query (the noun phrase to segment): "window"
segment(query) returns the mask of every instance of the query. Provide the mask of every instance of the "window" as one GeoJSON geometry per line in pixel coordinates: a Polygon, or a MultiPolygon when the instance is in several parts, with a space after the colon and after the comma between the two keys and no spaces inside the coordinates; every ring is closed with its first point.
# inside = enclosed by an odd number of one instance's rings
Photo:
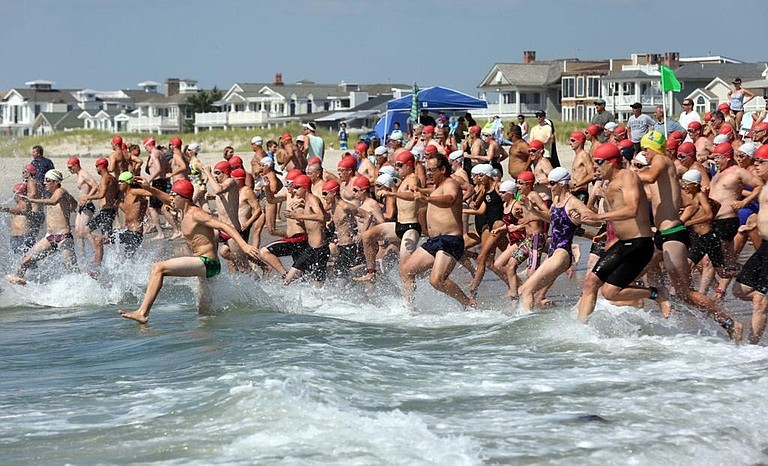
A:
{"type": "Polygon", "coordinates": [[[622,85],[623,95],[628,96],[634,96],[635,94],[635,83],[633,82],[624,82],[626,83],[622,83],[622,85]]]}
{"type": "Polygon", "coordinates": [[[502,95],[504,104],[515,104],[516,102],[516,94],[514,93],[505,93],[503,94],[502,95]]]}
{"type": "Polygon", "coordinates": [[[587,77],[587,97],[596,98],[600,96],[600,78],[595,76],[587,77]]]}
{"type": "Polygon", "coordinates": [[[698,96],[695,102],[695,111],[698,113],[703,114],[701,113],[706,113],[707,109],[707,103],[704,97],[702,96],[698,96]]]}
{"type": "Polygon", "coordinates": [[[576,110],[576,119],[579,121],[583,121],[585,120],[584,113],[585,108],[584,105],[577,105],[576,110]]]}
{"type": "Polygon", "coordinates": [[[587,116],[586,120],[589,121],[591,121],[596,112],[595,113],[595,109],[594,105],[591,105],[586,108],[587,112],[587,116]]]}
{"type": "Polygon", "coordinates": [[[571,98],[575,97],[574,86],[574,77],[563,77],[562,80],[562,98],[571,98]]]}
{"type": "Polygon", "coordinates": [[[574,107],[563,107],[563,115],[562,120],[565,121],[573,121],[574,117],[574,107]]]}
{"type": "Polygon", "coordinates": [[[576,96],[579,97],[583,97],[584,95],[584,77],[580,76],[576,79],[576,96]]]}
{"type": "Polygon", "coordinates": [[[541,102],[541,94],[539,93],[532,93],[532,103],[535,104],[540,104],[541,102]]]}
{"type": "Polygon", "coordinates": [[[327,101],[323,103],[324,107],[324,111],[328,111],[330,110],[330,106],[331,102],[327,101]]]}

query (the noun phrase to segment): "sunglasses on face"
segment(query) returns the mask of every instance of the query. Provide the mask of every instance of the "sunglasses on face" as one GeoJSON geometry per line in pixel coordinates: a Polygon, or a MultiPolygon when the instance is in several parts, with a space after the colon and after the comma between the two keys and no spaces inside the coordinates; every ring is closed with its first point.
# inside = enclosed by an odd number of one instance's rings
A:
{"type": "Polygon", "coordinates": [[[634,168],[638,169],[642,169],[646,167],[646,165],[640,163],[637,163],[633,164],[634,168]]]}
{"type": "Polygon", "coordinates": [[[677,159],[682,160],[686,159],[689,155],[689,154],[678,153],[677,156],[676,154],[677,159]]]}
{"type": "Polygon", "coordinates": [[[52,183],[56,181],[57,180],[45,179],[44,182],[47,183],[52,183]]]}
{"type": "Polygon", "coordinates": [[[538,150],[536,149],[529,149],[529,154],[533,154],[538,152],[538,150]]]}
{"type": "Polygon", "coordinates": [[[327,196],[333,192],[327,191],[323,191],[322,194],[323,196],[327,196]]]}
{"type": "Polygon", "coordinates": [[[426,167],[426,172],[431,173],[433,173],[437,171],[437,167],[428,167],[427,169],[426,167]]]}
{"type": "Polygon", "coordinates": [[[597,166],[601,166],[605,163],[609,161],[608,159],[595,159],[594,162],[597,166]]]}
{"type": "Polygon", "coordinates": [[[401,168],[405,166],[405,164],[401,162],[396,162],[394,165],[397,169],[401,168]]]}
{"type": "Polygon", "coordinates": [[[217,176],[222,174],[222,172],[218,170],[216,170],[212,172],[212,174],[217,176]]]}
{"type": "Polygon", "coordinates": [[[768,162],[768,159],[755,158],[753,162],[753,163],[758,164],[762,164],[766,162],[768,162]]]}
{"type": "Polygon", "coordinates": [[[353,193],[358,193],[363,191],[362,189],[354,188],[352,189],[353,193]]]}
{"type": "Polygon", "coordinates": [[[548,181],[548,185],[551,187],[552,187],[558,184],[558,182],[556,181],[550,181],[552,180],[548,181]]]}
{"type": "Polygon", "coordinates": [[[338,171],[341,172],[350,172],[353,170],[346,168],[339,168],[338,171]]]}

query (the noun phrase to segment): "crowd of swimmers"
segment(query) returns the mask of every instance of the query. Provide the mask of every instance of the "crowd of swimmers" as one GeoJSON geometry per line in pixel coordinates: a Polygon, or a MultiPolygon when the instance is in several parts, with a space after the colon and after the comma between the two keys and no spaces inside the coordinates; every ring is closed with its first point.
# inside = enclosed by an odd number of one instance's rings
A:
{"type": "Polygon", "coordinates": [[[547,291],[562,273],[572,278],[581,253],[573,237],[582,236],[592,240],[577,314],[585,322],[594,310],[598,294],[615,304],[642,307],[644,300],[654,300],[665,317],[673,312],[670,295],[717,321],[735,341],[742,340],[744,325],[722,307],[728,288],[738,298],[752,302],[750,343],[758,343],[766,325],[768,281],[768,195],[760,190],[768,176],[768,122],[756,121],[748,133],[737,131],[736,115],[722,108],[673,132],[670,120],[660,127],[635,116],[625,127],[614,122],[594,123],[569,135],[568,143],[574,154],[570,171],[550,157],[555,135],[551,124],[540,111],[536,127],[511,124],[501,146],[497,131],[474,124],[456,133],[443,119],[389,134],[384,144],[359,142],[332,168],[324,159],[324,145],[313,124],[305,124],[305,134],[295,138],[287,132],[276,141],[253,137],[249,165],[228,146],[221,160],[210,167],[199,160],[200,145],[173,138],[162,148],[151,136],[138,145],[127,145],[119,135],[112,139],[112,153],[89,167],[73,156],[65,169],[76,178],[77,193],[71,194],[61,186],[64,176],[36,146],[14,189],[14,205],[0,208],[10,214],[11,250],[21,258],[9,282],[24,285],[26,272],[49,253],[61,254],[63,264],[75,272],[90,248],[94,254],[88,265],[96,275],[107,245],[129,257],[136,253],[147,235],[183,237],[192,254],[153,263],[144,300],[135,311],[119,311],[122,316],[145,324],[166,276],[198,277],[197,298],[201,313],[212,306],[206,280],[221,273],[223,259],[230,273],[248,274],[258,279],[278,276],[285,286],[299,279],[316,284],[371,287],[396,270],[406,303],[412,303],[417,278],[427,276],[430,285],[472,310],[489,269],[505,283],[509,308],[527,312],[548,306],[547,291]],[[742,266],[736,260],[746,243],[751,242],[757,252],[742,266]],[[458,263],[469,273],[469,283],[458,283],[451,275],[458,263]]]}

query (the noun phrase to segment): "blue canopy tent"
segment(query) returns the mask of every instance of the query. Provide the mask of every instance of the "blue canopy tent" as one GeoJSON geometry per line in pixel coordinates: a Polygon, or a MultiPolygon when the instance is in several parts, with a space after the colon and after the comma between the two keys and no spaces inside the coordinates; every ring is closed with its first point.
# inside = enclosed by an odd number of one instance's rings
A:
{"type": "MultiPolygon", "coordinates": [[[[461,110],[487,108],[487,102],[483,100],[471,96],[448,88],[437,86],[421,89],[417,94],[419,110],[461,110]]],[[[403,115],[406,121],[411,108],[412,98],[412,93],[397,99],[393,99],[387,103],[387,111],[384,117],[377,123],[376,128],[377,135],[384,141],[387,134],[392,123],[389,118],[391,114],[403,115]],[[383,131],[379,131],[380,126],[383,126],[383,131]]],[[[402,128],[406,128],[402,120],[400,123],[402,128]]],[[[394,121],[401,121],[396,119],[394,121]]]]}

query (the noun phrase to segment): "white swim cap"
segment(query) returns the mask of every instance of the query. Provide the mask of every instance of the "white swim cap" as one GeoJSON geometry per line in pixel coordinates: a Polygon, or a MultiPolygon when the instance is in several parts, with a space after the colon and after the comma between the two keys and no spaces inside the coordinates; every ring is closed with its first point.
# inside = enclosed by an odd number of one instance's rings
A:
{"type": "Polygon", "coordinates": [[[390,140],[398,141],[402,141],[403,139],[403,132],[399,130],[394,130],[390,135],[390,140]]]}
{"type": "Polygon", "coordinates": [[[750,157],[754,157],[755,151],[756,151],[756,147],[753,143],[749,142],[743,144],[735,150],[738,152],[742,152],[746,154],[750,157]]]}
{"type": "Polygon", "coordinates": [[[564,184],[569,182],[571,178],[570,174],[564,167],[558,167],[549,172],[548,179],[549,180],[560,184],[564,184]]]}
{"type": "Polygon", "coordinates": [[[618,126],[619,125],[614,122],[609,122],[605,124],[604,128],[612,132],[618,127],[618,126]]]}
{"type": "Polygon", "coordinates": [[[715,145],[720,144],[725,142],[729,142],[729,139],[727,135],[721,134],[719,134],[714,138],[713,143],[715,145]]]}
{"type": "Polygon", "coordinates": [[[646,156],[640,153],[635,156],[635,160],[640,163],[647,166],[649,164],[646,156]]]}
{"type": "Polygon", "coordinates": [[[388,150],[386,147],[387,146],[379,146],[374,150],[374,154],[377,156],[382,156],[387,154],[388,150]]]}
{"type": "Polygon", "coordinates": [[[397,180],[393,177],[387,173],[381,173],[376,180],[376,184],[379,184],[385,186],[389,188],[395,186],[397,180]]]}
{"type": "Polygon", "coordinates": [[[458,161],[463,160],[464,157],[463,152],[464,151],[458,150],[451,152],[447,158],[451,161],[458,161]]]}
{"type": "Polygon", "coordinates": [[[696,169],[692,169],[687,171],[683,174],[682,179],[691,183],[700,184],[702,180],[702,176],[700,172],[696,169]]]}
{"type": "Polygon", "coordinates": [[[493,167],[489,164],[479,164],[474,166],[471,170],[471,174],[474,175],[480,175],[491,176],[493,169],[493,167]]]}
{"type": "Polygon", "coordinates": [[[501,183],[499,187],[499,191],[503,194],[504,193],[510,193],[514,195],[517,191],[517,185],[515,181],[513,180],[506,180],[501,183]]]}
{"type": "Polygon", "coordinates": [[[260,136],[256,136],[251,139],[251,144],[260,145],[264,144],[263,143],[263,138],[260,136]]]}
{"type": "Polygon", "coordinates": [[[53,169],[48,171],[45,174],[45,179],[57,181],[62,181],[63,179],[63,174],[58,170],[53,169]]]}
{"type": "Polygon", "coordinates": [[[262,166],[266,166],[273,167],[274,165],[274,160],[270,157],[263,157],[260,162],[262,166]]]}
{"type": "Polygon", "coordinates": [[[201,150],[201,146],[197,143],[193,143],[195,142],[188,144],[188,149],[193,151],[197,154],[201,150]]]}
{"type": "Polygon", "coordinates": [[[379,174],[387,174],[394,178],[396,178],[398,174],[396,168],[391,165],[383,165],[379,170],[379,174]]]}

